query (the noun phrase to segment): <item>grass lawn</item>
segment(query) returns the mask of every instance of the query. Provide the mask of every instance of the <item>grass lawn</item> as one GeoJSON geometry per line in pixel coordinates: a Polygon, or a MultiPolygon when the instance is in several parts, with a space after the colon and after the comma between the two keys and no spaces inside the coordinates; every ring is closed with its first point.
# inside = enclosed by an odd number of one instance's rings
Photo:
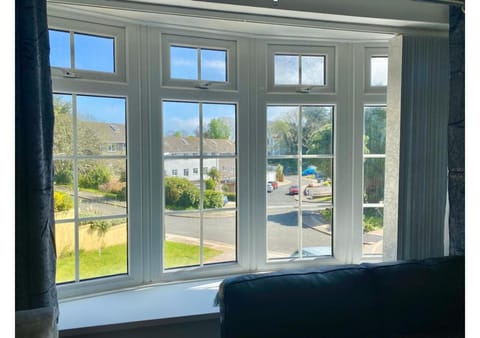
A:
{"type": "MultiPolygon", "coordinates": [[[[127,273],[127,252],[125,243],[106,247],[102,250],[100,255],[98,250],[86,251],[80,251],[80,279],[85,279],[111,275],[127,273]]],[[[185,266],[198,265],[200,261],[200,253],[199,246],[195,245],[166,241],[165,246],[166,255],[164,259],[165,268],[185,266]]],[[[75,261],[74,253],[70,253],[57,258],[57,274],[56,279],[58,283],[74,281],[75,261]]],[[[204,247],[204,261],[216,256],[222,253],[222,251],[204,247]]]]}

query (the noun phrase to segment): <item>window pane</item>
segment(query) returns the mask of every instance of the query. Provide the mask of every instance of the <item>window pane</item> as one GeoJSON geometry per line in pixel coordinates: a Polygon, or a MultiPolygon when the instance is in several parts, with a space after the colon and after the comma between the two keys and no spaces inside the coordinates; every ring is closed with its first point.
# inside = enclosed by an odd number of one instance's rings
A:
{"type": "MultiPolygon", "coordinates": [[[[307,257],[332,256],[332,209],[324,209],[320,210],[316,209],[302,210],[302,246],[301,257],[307,257]]],[[[300,253],[296,252],[291,256],[300,257],[300,253]]]]}
{"type": "Polygon", "coordinates": [[[365,158],[364,161],[364,203],[383,203],[384,197],[384,184],[385,162],[385,158],[365,158]]]}
{"type": "MultiPolygon", "coordinates": [[[[75,239],[74,222],[68,223],[55,223],[55,240],[57,256],[56,267],[56,283],[61,283],[75,281],[75,239]]],[[[62,218],[58,216],[56,211],[55,218],[57,220],[62,218]]]]}
{"type": "Polygon", "coordinates": [[[80,280],[112,275],[127,273],[127,221],[124,217],[119,219],[106,219],[92,220],[81,222],[79,228],[79,245],[80,249],[79,256],[79,264],[80,280]]]}
{"type": "Polygon", "coordinates": [[[364,118],[365,122],[364,127],[365,128],[364,135],[364,154],[385,154],[386,126],[386,111],[385,107],[376,107],[372,106],[370,107],[364,107],[364,118]]]}
{"type": "Polygon", "coordinates": [[[79,189],[78,193],[79,203],[79,213],[80,217],[110,216],[117,215],[125,215],[127,212],[127,203],[126,160],[122,159],[102,160],[82,160],[78,161],[78,183],[79,189]]]}
{"type": "Polygon", "coordinates": [[[64,95],[54,94],[53,97],[54,114],[55,118],[54,133],[54,138],[53,153],[55,156],[62,155],[73,155],[73,126],[72,103],[72,95],[64,95]]]}
{"type": "Polygon", "coordinates": [[[163,118],[164,140],[164,154],[170,156],[190,156],[194,154],[198,155],[200,151],[200,147],[199,130],[200,130],[199,117],[200,116],[198,103],[183,102],[163,102],[163,118]]]}
{"type": "Polygon", "coordinates": [[[269,156],[286,155],[293,155],[298,153],[298,128],[299,120],[298,107],[280,106],[269,106],[267,109],[267,153],[269,156]]]}
{"type": "Polygon", "coordinates": [[[77,125],[78,153],[84,155],[126,155],[126,129],[125,125],[126,119],[126,103],[124,98],[101,97],[87,96],[77,96],[77,125]]]}
{"type": "Polygon", "coordinates": [[[203,152],[205,155],[226,154],[236,154],[235,144],[236,106],[232,104],[203,104],[203,133],[204,137],[203,152]]]}
{"type": "Polygon", "coordinates": [[[292,85],[299,84],[299,55],[274,55],[274,85],[292,85]]]}
{"type": "Polygon", "coordinates": [[[388,57],[371,57],[371,69],[370,80],[371,86],[387,86],[388,72],[388,57]]]}
{"type": "Polygon", "coordinates": [[[302,154],[312,155],[315,154],[333,154],[333,107],[319,106],[307,106],[302,108],[302,154]]]}
{"type": "Polygon", "coordinates": [[[332,188],[333,176],[332,178],[333,168],[332,169],[333,159],[304,159],[302,162],[302,182],[301,186],[302,200],[311,205],[329,205],[333,202],[332,188]]]}
{"type": "Polygon", "coordinates": [[[301,56],[302,68],[302,74],[301,72],[302,78],[301,83],[307,85],[325,85],[325,56],[301,56]]]}
{"type": "Polygon", "coordinates": [[[53,30],[49,30],[50,56],[50,65],[53,67],[71,68],[70,40],[70,33],[68,32],[53,30]]]}
{"type": "Polygon", "coordinates": [[[206,213],[204,215],[204,231],[203,254],[203,259],[205,264],[236,261],[236,210],[229,211],[206,213]]]}
{"type": "Polygon", "coordinates": [[[95,71],[108,72],[113,73],[115,70],[115,55],[114,38],[74,33],[75,63],[75,68],[79,69],[95,71]]]}
{"type": "Polygon", "coordinates": [[[225,82],[227,81],[227,55],[226,51],[202,49],[201,52],[201,80],[225,82]]]}
{"type": "Polygon", "coordinates": [[[200,263],[200,213],[194,213],[180,214],[165,214],[165,230],[164,253],[164,265],[165,269],[199,265],[200,263]]]}
{"type": "Polygon", "coordinates": [[[363,208],[363,254],[383,254],[383,208],[363,208]]]}
{"type": "Polygon", "coordinates": [[[296,208],[288,209],[281,208],[279,209],[268,209],[267,216],[267,259],[286,258],[290,257],[298,250],[299,238],[298,224],[299,220],[298,215],[298,211],[296,208]]]}
{"type": "Polygon", "coordinates": [[[197,58],[198,52],[196,48],[180,47],[174,46],[170,46],[170,61],[171,65],[170,74],[171,78],[193,80],[198,80],[198,63],[197,58]]]}

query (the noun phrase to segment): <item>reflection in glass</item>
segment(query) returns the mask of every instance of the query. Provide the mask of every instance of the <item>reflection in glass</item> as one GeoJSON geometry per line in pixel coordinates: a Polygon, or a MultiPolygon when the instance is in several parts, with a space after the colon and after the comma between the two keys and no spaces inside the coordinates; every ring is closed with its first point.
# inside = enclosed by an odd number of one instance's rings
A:
{"type": "Polygon", "coordinates": [[[171,65],[170,74],[171,78],[179,79],[194,80],[198,80],[198,68],[197,57],[198,53],[196,48],[183,47],[175,46],[170,46],[170,61],[171,65]]]}
{"type": "Polygon", "coordinates": [[[364,203],[383,203],[384,197],[384,184],[385,162],[385,158],[365,158],[364,161],[364,203]]]}
{"type": "Polygon", "coordinates": [[[126,218],[121,218],[117,219],[103,219],[91,220],[80,222],[79,231],[79,264],[80,280],[86,279],[119,274],[124,274],[128,272],[127,255],[127,222],[126,218]]]}
{"type": "Polygon", "coordinates": [[[75,59],[75,68],[93,71],[109,72],[111,73],[115,72],[115,53],[114,38],[74,33],[75,59]]]}
{"type": "Polygon", "coordinates": [[[364,108],[364,153],[367,154],[385,154],[386,126],[386,108],[381,106],[368,106],[364,108]]]}
{"type": "Polygon", "coordinates": [[[371,86],[387,86],[388,72],[388,57],[380,57],[376,56],[370,58],[371,62],[371,66],[370,83],[371,86]]]}
{"type": "Polygon", "coordinates": [[[203,225],[203,258],[204,264],[228,262],[236,260],[236,213],[233,209],[232,211],[217,212],[204,214],[203,225]]]}
{"type": "Polygon", "coordinates": [[[329,106],[302,106],[302,154],[312,155],[321,154],[333,154],[333,107],[329,106]]]}
{"type": "Polygon", "coordinates": [[[227,81],[227,52],[221,50],[201,49],[201,80],[225,82],[227,81]]]}
{"type": "Polygon", "coordinates": [[[267,153],[269,156],[286,155],[294,155],[298,153],[298,133],[299,115],[297,106],[267,106],[267,153]]]}
{"type": "Polygon", "coordinates": [[[186,214],[165,214],[165,230],[164,253],[164,265],[165,269],[199,265],[200,263],[200,213],[190,213],[186,214]]]}
{"type": "Polygon", "coordinates": [[[325,85],[325,56],[302,56],[301,59],[302,65],[301,80],[301,84],[308,85],[325,85]]]}
{"type": "Polygon", "coordinates": [[[299,55],[274,55],[274,85],[292,85],[299,84],[299,55]]]}
{"type": "Polygon", "coordinates": [[[371,207],[367,207],[363,209],[363,254],[383,254],[383,229],[384,209],[380,207],[376,208],[371,207]]]}
{"type": "Polygon", "coordinates": [[[70,45],[70,34],[69,32],[53,30],[49,30],[50,56],[50,65],[53,67],[71,68],[70,45]]]}

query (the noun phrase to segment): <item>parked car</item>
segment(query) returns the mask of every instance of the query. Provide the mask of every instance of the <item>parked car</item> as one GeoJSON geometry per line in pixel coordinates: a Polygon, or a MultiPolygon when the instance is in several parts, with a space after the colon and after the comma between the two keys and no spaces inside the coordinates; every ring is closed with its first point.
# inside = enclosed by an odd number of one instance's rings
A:
{"type": "Polygon", "coordinates": [[[291,195],[295,195],[299,194],[299,186],[297,185],[293,185],[291,186],[290,186],[289,190],[289,194],[291,195]]]}
{"type": "Polygon", "coordinates": [[[274,188],[272,184],[267,182],[267,191],[268,193],[273,192],[274,188]]]}
{"type": "MultiPolygon", "coordinates": [[[[302,257],[307,257],[326,256],[331,256],[332,252],[331,247],[328,247],[321,246],[317,247],[304,247],[302,250],[302,257]]],[[[295,250],[291,255],[291,257],[299,257],[299,250],[295,250]]]]}
{"type": "Polygon", "coordinates": [[[270,183],[273,187],[274,190],[278,189],[278,182],[274,181],[268,181],[268,183],[270,183]]]}

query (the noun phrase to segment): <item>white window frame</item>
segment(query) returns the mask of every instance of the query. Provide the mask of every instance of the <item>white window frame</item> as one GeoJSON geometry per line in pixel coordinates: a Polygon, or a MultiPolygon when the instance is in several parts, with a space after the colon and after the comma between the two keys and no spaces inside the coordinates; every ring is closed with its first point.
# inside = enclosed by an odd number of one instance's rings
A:
{"type": "Polygon", "coordinates": [[[48,18],[49,25],[49,29],[62,31],[70,33],[70,65],[74,65],[74,48],[73,33],[77,33],[102,37],[110,38],[114,39],[114,72],[107,72],[79,69],[72,67],[67,68],[59,67],[52,67],[52,77],[71,79],[82,79],[108,81],[122,82],[126,82],[126,52],[125,29],[114,25],[105,25],[96,23],[65,19],[53,16],[48,18]]]}
{"type": "MultiPolygon", "coordinates": [[[[102,95],[115,95],[127,97],[127,124],[129,223],[129,275],[103,278],[59,287],[60,298],[116,289],[127,286],[221,276],[243,272],[305,266],[316,264],[350,263],[361,259],[361,231],[353,237],[360,240],[352,250],[353,238],[343,242],[337,238],[348,238],[356,222],[361,221],[361,200],[355,204],[352,197],[362,195],[360,163],[364,152],[354,153],[353,144],[362,144],[363,134],[356,124],[359,117],[353,110],[359,101],[352,92],[337,89],[351,84],[351,73],[360,67],[364,71],[364,62],[351,64],[356,46],[350,43],[264,39],[241,36],[224,36],[219,33],[210,33],[123,23],[127,43],[125,51],[125,79],[69,78],[52,75],[54,91],[102,95]],[[163,173],[161,136],[162,126],[161,112],[162,100],[237,103],[237,262],[164,271],[161,267],[163,263],[163,220],[162,195],[163,173]],[[334,210],[355,210],[355,216],[338,213],[333,217],[342,226],[337,228],[334,240],[334,257],[270,262],[266,260],[266,211],[265,165],[253,166],[249,163],[266,163],[265,115],[266,105],[283,104],[334,105],[335,126],[342,125],[341,131],[335,127],[334,174],[334,210]],[[176,36],[171,42],[176,43],[178,36],[186,44],[200,45],[199,40],[226,41],[230,47],[228,71],[230,83],[226,86],[209,85],[207,89],[196,87],[195,81],[171,81],[163,70],[168,62],[169,49],[165,48],[165,36],[176,36]],[[306,53],[319,50],[327,52],[326,85],[300,94],[295,86],[281,90],[267,86],[273,73],[268,61],[276,50],[283,52],[293,51],[297,53],[300,49],[306,53]]],[[[84,31],[92,27],[88,19],[80,15],[75,31],[84,31]]],[[[75,21],[66,14],[63,20],[69,25],[75,21]]],[[[119,22],[105,20],[106,25],[121,26],[119,22]]],[[[361,81],[356,88],[362,88],[363,76],[361,81]]],[[[357,50],[364,52],[363,46],[357,50]]]]}
{"type": "MultiPolygon", "coordinates": [[[[205,38],[198,36],[189,36],[162,34],[162,71],[163,85],[174,87],[193,87],[201,89],[210,89],[237,90],[237,59],[236,44],[234,40],[219,39],[211,38],[205,38]],[[197,80],[171,78],[170,72],[171,68],[170,51],[170,46],[188,47],[200,49],[206,49],[225,50],[227,56],[226,65],[226,74],[227,78],[225,82],[196,79],[197,80]]],[[[199,73],[201,65],[198,59],[197,65],[199,73]]]]}

